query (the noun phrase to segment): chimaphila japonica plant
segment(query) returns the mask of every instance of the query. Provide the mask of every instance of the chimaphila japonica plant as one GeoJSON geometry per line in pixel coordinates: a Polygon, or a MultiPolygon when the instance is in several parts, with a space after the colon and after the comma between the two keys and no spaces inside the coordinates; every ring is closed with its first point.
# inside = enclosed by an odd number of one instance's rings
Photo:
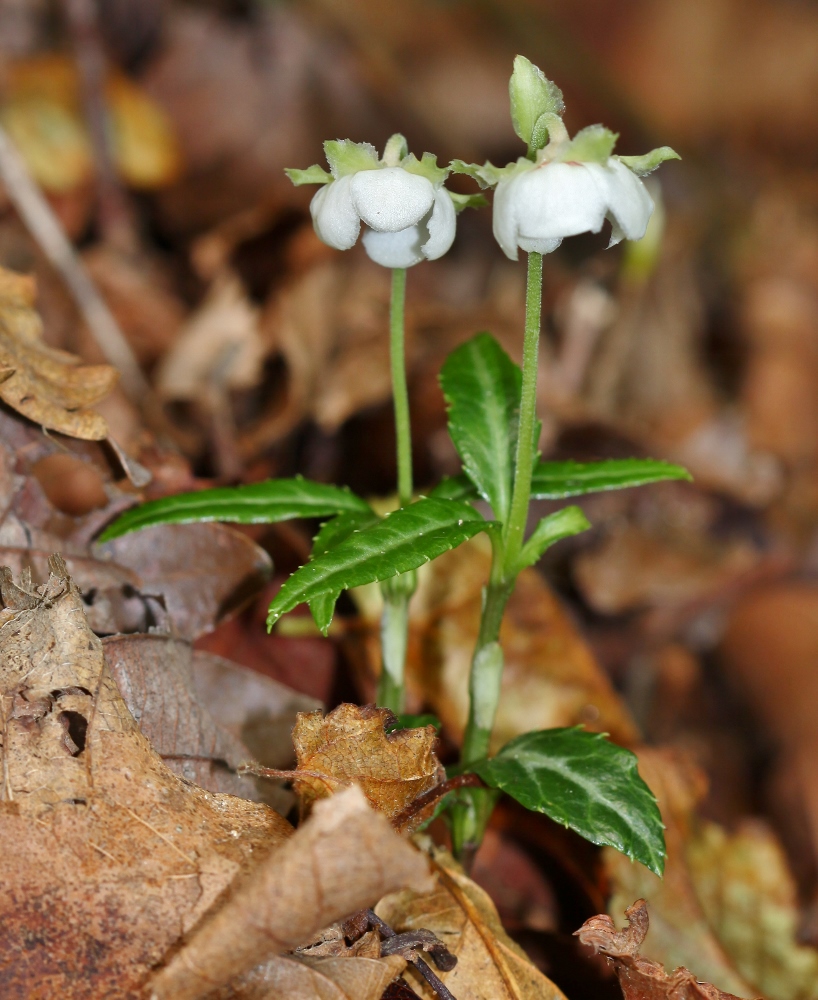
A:
{"type": "Polygon", "coordinates": [[[346,489],[296,478],[180,495],[150,502],[125,513],[104,532],[103,540],[159,523],[213,520],[254,523],[307,517],[322,520],[309,561],[289,577],[269,607],[268,627],[304,601],[326,635],[341,591],[379,581],[384,598],[379,704],[392,709],[405,727],[418,721],[402,715],[409,604],[420,567],[483,531],[491,541],[492,561],[471,668],[469,716],[459,763],[449,774],[475,773],[487,787],[462,789],[442,801],[458,856],[468,856],[479,845],[498,794],[504,792],[597,843],[613,846],[660,874],[665,863],[662,823],[654,797],[639,776],[634,754],[578,727],[523,733],[489,757],[489,744],[500,695],[504,656],[498,637],[505,608],[521,570],[536,563],[549,546],[590,526],[580,508],[570,505],[542,519],[526,538],[531,499],[558,499],[689,476],[684,469],[661,461],[630,459],[586,463],[541,461],[536,399],[543,257],[566,237],[612,225],[611,244],[643,237],[654,206],[640,177],[676,154],[666,146],[641,157],[614,156],[615,135],[600,125],[584,129],[571,139],[562,121],[562,94],[534,65],[518,55],[510,83],[513,128],[527,146],[526,156],[502,168],[455,161],[443,169],[428,152],[418,161],[399,134],[389,139],[381,159],[373,146],[338,140],[324,144],[330,172],[319,166],[287,172],[294,184],[320,184],[310,208],[318,237],[339,250],[353,247],[364,224],[363,244],[370,258],[392,270],[390,338],[397,446],[399,508],[381,518],[367,501],[346,489]],[[484,188],[494,188],[493,231],[505,255],[516,261],[520,249],[529,254],[522,370],[513,363],[490,333],[481,333],[452,352],[440,372],[451,436],[464,470],[418,498],[413,493],[410,431],[403,344],[406,268],[442,256],[454,241],[457,210],[486,203],[482,196],[453,195],[444,185],[451,171],[470,175],[484,188]],[[487,519],[472,504],[482,498],[491,508],[487,519]]]}

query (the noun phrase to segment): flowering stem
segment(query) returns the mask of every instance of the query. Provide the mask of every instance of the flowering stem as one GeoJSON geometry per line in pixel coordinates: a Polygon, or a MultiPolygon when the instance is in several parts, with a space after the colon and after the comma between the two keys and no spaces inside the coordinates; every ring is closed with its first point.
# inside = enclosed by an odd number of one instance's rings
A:
{"type": "MultiPolygon", "coordinates": [[[[538,356],[541,316],[542,274],[542,254],[530,253],[528,260],[528,270],[521,401],[514,481],[510,511],[502,532],[492,533],[492,561],[489,582],[485,592],[479,633],[472,661],[470,677],[470,708],[461,757],[461,765],[467,765],[488,756],[491,736],[499,701],[503,662],[503,653],[498,641],[502,618],[518,574],[517,565],[527,523],[535,449],[538,356]]],[[[481,842],[497,797],[496,793],[486,789],[473,789],[463,793],[451,816],[452,841],[456,856],[467,863],[481,842]]]]}
{"type": "MultiPolygon", "coordinates": [[[[384,582],[381,586],[384,602],[381,623],[382,668],[377,697],[378,705],[388,708],[397,714],[404,710],[404,677],[409,620],[408,605],[416,586],[416,574],[412,572],[384,582]]],[[[411,433],[405,359],[405,344],[404,329],[406,268],[394,268],[392,272],[392,281],[390,311],[390,352],[396,435],[397,473],[399,503],[401,507],[411,503],[413,490],[411,433]]]]}

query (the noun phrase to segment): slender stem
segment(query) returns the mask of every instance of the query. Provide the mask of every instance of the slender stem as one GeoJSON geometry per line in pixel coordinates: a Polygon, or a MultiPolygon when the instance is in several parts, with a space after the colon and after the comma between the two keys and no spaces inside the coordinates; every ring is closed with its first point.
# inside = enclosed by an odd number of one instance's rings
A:
{"type": "Polygon", "coordinates": [[[522,547],[527,520],[534,460],[537,390],[538,358],[541,317],[542,275],[542,254],[531,252],[528,258],[528,265],[521,401],[514,484],[509,517],[504,530],[505,553],[504,564],[504,575],[508,577],[522,547]]]}
{"type": "MultiPolygon", "coordinates": [[[[404,676],[409,623],[408,605],[416,586],[416,574],[412,572],[383,582],[381,586],[384,602],[381,623],[382,668],[377,697],[378,704],[400,714],[404,709],[404,676]]],[[[394,403],[399,503],[401,507],[411,503],[413,488],[411,434],[408,393],[406,376],[404,323],[405,305],[406,269],[396,267],[392,272],[392,281],[390,311],[390,347],[392,383],[394,403]]]]}
{"type": "Polygon", "coordinates": [[[391,370],[393,389],[397,452],[398,492],[400,505],[404,506],[411,501],[413,487],[412,478],[412,456],[408,393],[406,376],[404,336],[404,328],[406,268],[394,268],[392,272],[392,283],[390,313],[390,336],[391,370]]]}

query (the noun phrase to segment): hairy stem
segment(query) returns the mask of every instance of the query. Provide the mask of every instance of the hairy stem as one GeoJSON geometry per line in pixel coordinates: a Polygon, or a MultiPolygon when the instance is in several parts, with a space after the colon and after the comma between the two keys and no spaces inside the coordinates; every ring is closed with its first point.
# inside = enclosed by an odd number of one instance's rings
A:
{"type": "Polygon", "coordinates": [[[398,491],[400,505],[404,506],[411,502],[413,485],[412,472],[412,453],[408,393],[406,377],[404,331],[406,269],[396,267],[392,272],[392,282],[390,312],[390,346],[391,368],[396,434],[398,491]]]}

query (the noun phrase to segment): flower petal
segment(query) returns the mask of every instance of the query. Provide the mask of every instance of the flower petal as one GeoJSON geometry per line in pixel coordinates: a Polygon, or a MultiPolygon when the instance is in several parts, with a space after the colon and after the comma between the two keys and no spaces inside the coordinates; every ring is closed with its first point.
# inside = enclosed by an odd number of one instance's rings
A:
{"type": "Polygon", "coordinates": [[[515,195],[513,185],[520,175],[509,179],[500,181],[496,188],[493,201],[493,210],[492,223],[494,236],[504,253],[512,260],[518,260],[517,242],[518,230],[514,209],[515,195]]]}
{"type": "Polygon", "coordinates": [[[597,167],[600,178],[606,186],[608,206],[607,216],[612,222],[613,229],[610,246],[618,243],[623,237],[633,240],[639,240],[644,236],[655,205],[645,185],[634,173],[618,160],[611,158],[605,167],[597,167]]]}
{"type": "Polygon", "coordinates": [[[323,242],[339,250],[349,249],[356,243],[360,229],[360,220],[351,198],[350,183],[353,177],[347,176],[335,181],[328,183],[317,192],[312,199],[310,209],[316,233],[323,242]]]}
{"type": "Polygon", "coordinates": [[[369,257],[378,264],[390,268],[407,268],[420,262],[425,258],[420,246],[426,239],[428,231],[424,225],[408,227],[398,232],[382,232],[367,228],[364,232],[362,241],[369,257]]]}
{"type": "Polygon", "coordinates": [[[518,246],[527,253],[536,252],[542,254],[547,254],[552,252],[558,248],[562,242],[562,238],[549,238],[537,239],[520,236],[518,239],[518,246]]]}
{"type": "Polygon", "coordinates": [[[427,259],[431,260],[439,258],[447,252],[453,243],[456,232],[456,213],[453,201],[446,189],[441,187],[435,193],[434,204],[430,217],[424,220],[428,228],[429,238],[420,248],[427,259]]]}
{"type": "Polygon", "coordinates": [[[607,189],[598,183],[590,169],[596,164],[546,163],[513,179],[515,208],[521,237],[537,240],[553,240],[585,232],[599,232],[604,222],[607,209],[607,189]]]}
{"type": "Polygon", "coordinates": [[[417,224],[432,207],[435,192],[432,183],[424,177],[410,173],[399,167],[387,167],[382,169],[362,171],[351,177],[352,201],[361,219],[371,228],[380,232],[396,233],[417,224]]]}

